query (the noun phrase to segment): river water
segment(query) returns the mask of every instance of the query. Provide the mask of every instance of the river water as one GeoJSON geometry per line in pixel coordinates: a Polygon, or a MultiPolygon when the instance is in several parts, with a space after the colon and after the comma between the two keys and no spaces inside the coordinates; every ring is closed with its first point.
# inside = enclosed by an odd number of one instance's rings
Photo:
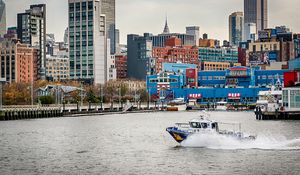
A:
{"type": "Polygon", "coordinates": [[[133,175],[148,174],[210,174],[284,174],[295,175],[300,174],[300,121],[256,121],[252,112],[211,112],[211,119],[221,122],[235,122],[242,123],[242,130],[258,136],[256,141],[249,143],[242,143],[222,138],[194,138],[189,140],[181,145],[177,144],[165,130],[165,128],[177,122],[185,122],[197,116],[197,112],[164,112],[160,113],[125,114],[121,115],[94,116],[75,118],[61,118],[30,120],[0,122],[0,175],[18,174],[22,175],[47,174],[98,174],[102,175],[119,174],[133,175]]]}

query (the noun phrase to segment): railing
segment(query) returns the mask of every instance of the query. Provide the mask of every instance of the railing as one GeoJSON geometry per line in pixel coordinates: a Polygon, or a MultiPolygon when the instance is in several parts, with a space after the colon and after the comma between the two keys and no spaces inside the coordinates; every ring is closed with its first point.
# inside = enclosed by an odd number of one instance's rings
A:
{"type": "Polygon", "coordinates": [[[175,125],[181,128],[190,128],[190,125],[187,123],[176,123],[175,125]]]}

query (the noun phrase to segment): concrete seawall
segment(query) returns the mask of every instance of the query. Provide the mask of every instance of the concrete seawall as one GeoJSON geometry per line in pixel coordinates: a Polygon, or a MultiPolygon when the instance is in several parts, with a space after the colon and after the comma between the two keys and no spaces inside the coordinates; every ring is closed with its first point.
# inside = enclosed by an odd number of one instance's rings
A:
{"type": "MultiPolygon", "coordinates": [[[[98,109],[92,108],[94,109],[85,109],[79,110],[75,109],[69,110],[63,110],[60,108],[31,108],[33,109],[25,108],[17,108],[13,109],[6,109],[1,111],[0,114],[0,121],[17,120],[34,119],[45,118],[66,117],[78,117],[82,116],[99,115],[124,114],[122,108],[104,108],[103,110],[98,108],[98,109]]],[[[135,113],[154,112],[159,110],[154,108],[146,109],[148,108],[144,108],[136,109],[138,108],[133,108],[132,110],[125,112],[128,113],[135,113]]]]}

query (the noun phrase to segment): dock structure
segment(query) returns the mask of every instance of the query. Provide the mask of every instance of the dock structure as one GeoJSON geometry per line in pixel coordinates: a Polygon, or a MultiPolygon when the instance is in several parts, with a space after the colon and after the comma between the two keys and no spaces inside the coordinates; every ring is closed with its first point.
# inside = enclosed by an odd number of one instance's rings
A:
{"type": "Polygon", "coordinates": [[[61,108],[47,108],[44,107],[40,108],[17,108],[3,109],[0,113],[0,120],[4,121],[5,120],[15,120],[30,119],[45,118],[62,117],[63,115],[63,114],[60,109],[61,108]]]}
{"type": "Polygon", "coordinates": [[[256,119],[259,120],[300,120],[300,111],[280,111],[276,110],[275,112],[267,112],[269,111],[264,112],[257,110],[259,111],[255,111],[256,119]]]}
{"type": "Polygon", "coordinates": [[[129,112],[153,112],[157,110],[152,104],[149,109],[145,104],[134,106],[133,105],[127,106],[126,105],[122,106],[116,106],[118,105],[113,106],[109,104],[97,105],[80,106],[76,105],[50,106],[46,107],[32,106],[5,106],[0,112],[0,121],[17,120],[32,119],[47,118],[62,117],[85,116],[90,115],[121,114],[129,112]]]}

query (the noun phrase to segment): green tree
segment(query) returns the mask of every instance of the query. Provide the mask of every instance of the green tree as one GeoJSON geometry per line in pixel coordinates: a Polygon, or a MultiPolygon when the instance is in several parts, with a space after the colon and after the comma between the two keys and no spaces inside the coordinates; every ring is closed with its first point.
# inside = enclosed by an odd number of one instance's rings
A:
{"type": "Polygon", "coordinates": [[[55,100],[54,100],[53,96],[41,96],[40,98],[39,96],[39,100],[43,106],[44,105],[54,104],[55,100]]]}

